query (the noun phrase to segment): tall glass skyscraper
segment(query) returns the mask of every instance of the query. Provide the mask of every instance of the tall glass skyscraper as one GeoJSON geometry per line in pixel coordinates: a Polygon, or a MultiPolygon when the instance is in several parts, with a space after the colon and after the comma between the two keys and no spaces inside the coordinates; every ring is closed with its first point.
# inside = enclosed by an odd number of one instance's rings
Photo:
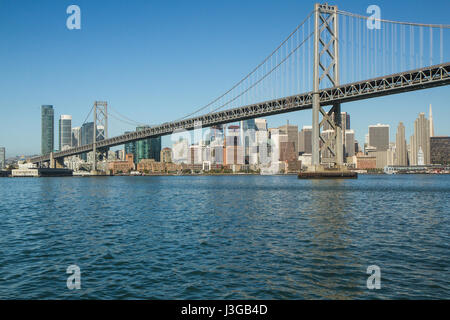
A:
{"type": "Polygon", "coordinates": [[[72,145],[72,116],[70,115],[62,115],[60,116],[59,125],[59,150],[61,151],[65,147],[71,147],[72,145]]]}
{"type": "Polygon", "coordinates": [[[41,110],[41,154],[46,155],[54,151],[54,110],[52,105],[42,105],[41,110]]]}
{"type": "Polygon", "coordinates": [[[94,135],[94,124],[93,122],[89,122],[84,124],[83,124],[81,128],[81,146],[91,144],[93,143],[94,135]]]}
{"type": "MultiPolygon", "coordinates": [[[[125,153],[132,153],[136,156],[134,158],[137,165],[141,160],[146,159],[153,159],[158,162],[160,162],[161,142],[161,137],[156,137],[158,138],[153,138],[142,140],[137,141],[133,143],[130,143],[125,146],[125,153]],[[132,152],[134,148],[134,153],[132,152]]],[[[141,131],[150,127],[148,126],[141,126],[136,128],[136,131],[141,131]]]]}
{"type": "MultiPolygon", "coordinates": [[[[125,157],[128,154],[133,154],[133,157],[135,163],[136,161],[136,156],[137,158],[136,149],[136,142],[129,142],[124,145],[124,149],[125,157]]],[[[125,134],[131,133],[130,131],[126,131],[125,134]]]]}

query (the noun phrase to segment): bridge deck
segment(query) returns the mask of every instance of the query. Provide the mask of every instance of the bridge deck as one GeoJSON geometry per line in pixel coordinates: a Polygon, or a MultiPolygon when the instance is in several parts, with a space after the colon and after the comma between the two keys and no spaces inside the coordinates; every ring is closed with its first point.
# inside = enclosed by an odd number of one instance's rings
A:
{"type": "MultiPolygon", "coordinates": [[[[312,108],[312,92],[302,94],[286,97],[218,112],[207,114],[201,116],[179,121],[166,123],[143,130],[122,135],[97,142],[97,149],[107,148],[125,144],[129,142],[160,136],[168,135],[181,130],[193,130],[199,122],[203,128],[243,120],[308,109],[312,108]]],[[[382,96],[446,85],[450,85],[450,63],[437,65],[390,75],[347,84],[319,91],[321,105],[325,106],[334,104],[366,99],[382,96]]],[[[55,153],[54,158],[62,158],[93,151],[93,144],[69,149],[55,153]]],[[[29,159],[33,163],[45,162],[50,160],[50,155],[29,159]]]]}

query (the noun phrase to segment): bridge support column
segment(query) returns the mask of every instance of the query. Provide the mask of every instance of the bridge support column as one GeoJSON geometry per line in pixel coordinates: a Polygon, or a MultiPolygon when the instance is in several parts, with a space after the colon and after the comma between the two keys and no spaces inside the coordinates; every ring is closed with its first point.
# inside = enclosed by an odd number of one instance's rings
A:
{"type": "Polygon", "coordinates": [[[341,108],[340,104],[336,104],[335,106],[334,104],[334,118],[336,143],[335,146],[335,164],[339,166],[342,166],[344,162],[343,159],[343,138],[342,140],[343,130],[342,125],[341,112],[341,108]]]}
{"type": "Polygon", "coordinates": [[[49,167],[53,169],[57,166],[56,165],[53,153],[52,151],[50,154],[50,162],[49,167]]]}
{"type": "Polygon", "coordinates": [[[343,162],[342,128],[341,123],[341,111],[340,104],[335,104],[327,113],[320,104],[319,90],[323,87],[335,87],[339,86],[339,56],[338,33],[338,21],[337,6],[331,6],[327,4],[315,4],[314,19],[314,55],[313,78],[312,121],[312,170],[316,171],[321,170],[320,165],[326,162],[334,163],[335,166],[342,166],[343,162]],[[326,124],[327,133],[322,136],[320,128],[326,124]],[[318,119],[322,113],[322,120],[318,119]]]}

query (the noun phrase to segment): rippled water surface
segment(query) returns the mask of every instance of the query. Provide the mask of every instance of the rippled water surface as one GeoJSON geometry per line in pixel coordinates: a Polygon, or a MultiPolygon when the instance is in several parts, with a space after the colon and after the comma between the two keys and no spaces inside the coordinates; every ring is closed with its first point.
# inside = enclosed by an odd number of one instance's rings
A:
{"type": "Polygon", "coordinates": [[[304,181],[292,176],[146,177],[132,177],[0,179],[0,298],[58,299],[62,298],[129,299],[377,299],[450,298],[450,242],[449,231],[450,209],[450,176],[407,175],[401,176],[360,176],[358,180],[336,181],[304,181]],[[68,290],[66,268],[74,263],[81,268],[81,290],[68,290]],[[381,290],[368,290],[366,286],[368,265],[378,265],[381,269],[381,290]]]}

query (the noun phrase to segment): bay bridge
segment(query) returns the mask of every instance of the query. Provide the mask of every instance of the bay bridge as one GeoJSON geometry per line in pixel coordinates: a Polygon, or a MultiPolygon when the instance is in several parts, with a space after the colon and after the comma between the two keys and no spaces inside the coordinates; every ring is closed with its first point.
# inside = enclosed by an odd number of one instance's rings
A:
{"type": "Polygon", "coordinates": [[[249,73],[223,94],[180,119],[110,138],[107,134],[107,102],[96,102],[93,107],[94,123],[94,134],[101,124],[105,129],[100,140],[95,133],[93,143],[33,158],[29,161],[40,165],[46,161],[53,167],[64,158],[89,152],[97,153],[112,147],[135,141],[172,134],[182,130],[192,130],[199,127],[208,127],[255,118],[303,110],[312,109],[312,166],[321,165],[321,155],[326,149],[332,155],[335,165],[343,165],[342,139],[341,104],[349,102],[441,86],[450,85],[449,39],[450,25],[403,22],[359,15],[339,10],[337,6],[317,3],[314,8],[284,41],[249,73]],[[334,131],[334,135],[321,135],[322,128],[326,123],[334,131]]]}

